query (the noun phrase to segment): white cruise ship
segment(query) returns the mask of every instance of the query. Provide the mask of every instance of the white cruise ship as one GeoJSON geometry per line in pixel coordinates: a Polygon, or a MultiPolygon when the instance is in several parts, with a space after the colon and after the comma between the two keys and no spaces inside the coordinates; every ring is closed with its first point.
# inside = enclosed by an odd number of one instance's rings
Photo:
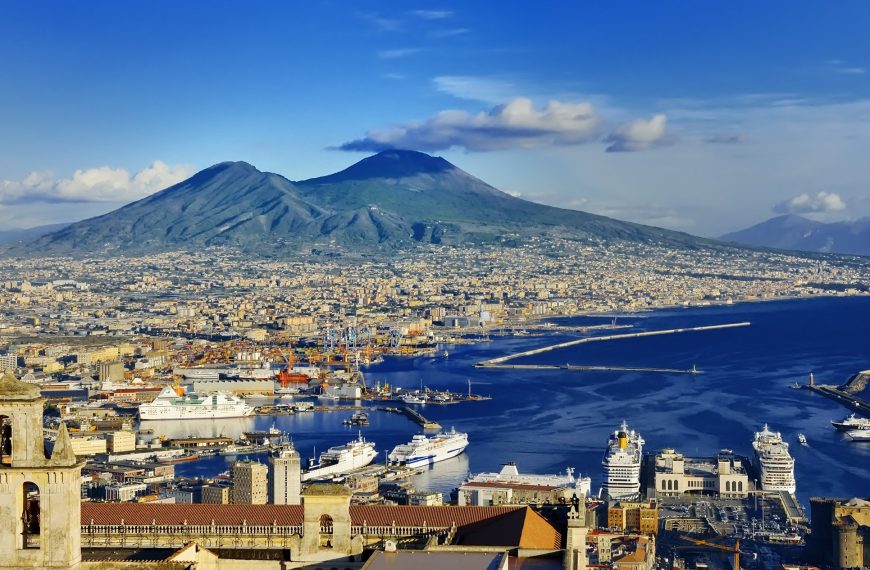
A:
{"type": "Polygon", "coordinates": [[[636,497],[640,494],[640,479],[642,455],[645,442],[638,432],[629,429],[627,423],[623,421],[619,429],[612,433],[602,462],[603,472],[603,480],[602,491],[605,498],[620,500],[636,497]]]}
{"type": "Polygon", "coordinates": [[[780,433],[770,431],[766,423],[761,432],[756,432],[753,445],[759,465],[761,489],[765,491],[783,491],[794,494],[796,490],[796,483],[794,475],[794,460],[789,453],[788,444],[783,441],[780,433]]]}
{"type": "Polygon", "coordinates": [[[396,446],[388,456],[389,464],[394,465],[419,466],[431,464],[458,456],[468,445],[468,434],[460,433],[451,428],[450,432],[444,432],[428,437],[422,434],[414,435],[410,442],[396,446]]]}
{"type": "Polygon", "coordinates": [[[313,458],[310,459],[308,469],[302,473],[302,481],[331,478],[335,476],[344,474],[371,464],[377,456],[374,443],[366,441],[360,434],[358,438],[344,445],[332,447],[320,454],[318,461],[315,463],[313,458]]]}
{"type": "Polygon", "coordinates": [[[225,418],[249,416],[254,413],[254,408],[240,398],[224,392],[215,392],[202,396],[193,393],[187,394],[179,394],[172,386],[166,386],[151,403],[141,404],[139,408],[139,416],[141,420],[171,420],[194,419],[225,418]]]}

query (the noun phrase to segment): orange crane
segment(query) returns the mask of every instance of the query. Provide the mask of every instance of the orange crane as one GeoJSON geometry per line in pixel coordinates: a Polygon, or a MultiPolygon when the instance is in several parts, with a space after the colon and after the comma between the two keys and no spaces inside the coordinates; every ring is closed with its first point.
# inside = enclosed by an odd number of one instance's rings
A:
{"type": "Polygon", "coordinates": [[[725,552],[729,552],[733,554],[733,570],[740,570],[740,555],[743,554],[755,557],[755,553],[748,552],[740,550],[740,542],[737,538],[734,546],[727,546],[710,542],[708,541],[683,535],[679,535],[681,539],[697,545],[719,550],[725,552]]]}

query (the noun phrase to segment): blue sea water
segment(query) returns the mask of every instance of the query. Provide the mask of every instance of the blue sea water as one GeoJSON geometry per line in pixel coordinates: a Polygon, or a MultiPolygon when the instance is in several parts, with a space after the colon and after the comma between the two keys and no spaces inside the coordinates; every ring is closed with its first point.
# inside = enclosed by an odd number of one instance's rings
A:
{"type": "MultiPolygon", "coordinates": [[[[427,387],[465,392],[470,378],[474,393],[492,396],[492,400],[444,406],[428,405],[420,408],[427,417],[470,434],[470,444],[463,456],[435,465],[415,481],[418,487],[446,491],[458,485],[469,472],[498,470],[503,462],[515,461],[523,472],[556,473],[570,466],[592,477],[595,490],[601,484],[600,462],[609,434],[623,419],[642,434],[650,451],[670,447],[689,455],[711,455],[726,447],[749,457],[753,435],[767,422],[772,430],[782,432],[796,461],[798,496],[806,504],[810,496],[870,496],[870,443],[853,443],[832,428],[829,420],[844,418],[849,410],[809,391],[789,388],[796,381],[806,383],[811,370],[817,383],[840,384],[857,371],[870,368],[870,298],[824,298],[685,309],[673,309],[621,316],[618,321],[640,331],[750,321],[749,327],[590,343],[528,357],[515,363],[605,365],[690,369],[694,363],[703,374],[691,375],[651,373],[497,370],[476,369],[473,364],[482,360],[584,336],[579,333],[556,333],[539,336],[493,337],[492,342],[448,347],[449,357],[389,358],[365,370],[368,381],[410,388],[427,387]],[[797,433],[806,434],[808,446],[797,444],[797,433]]],[[[264,417],[214,421],[144,422],[160,434],[235,435],[243,431],[276,426],[289,432],[304,457],[349,440],[357,433],[340,422],[351,414],[337,411],[272,418],[264,417]]],[[[410,438],[419,428],[404,417],[374,411],[362,433],[383,452],[410,438]]],[[[232,457],[215,457],[176,466],[178,475],[212,475],[229,468],[232,457]]],[[[560,324],[601,324],[610,318],[581,317],[556,320],[560,324]]]]}

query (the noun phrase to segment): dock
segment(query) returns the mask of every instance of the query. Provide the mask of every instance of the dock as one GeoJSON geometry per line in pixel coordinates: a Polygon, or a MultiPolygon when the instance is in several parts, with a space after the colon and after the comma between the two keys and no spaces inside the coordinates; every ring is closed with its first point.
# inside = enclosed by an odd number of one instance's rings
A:
{"type": "Polygon", "coordinates": [[[844,391],[837,387],[830,385],[810,385],[804,386],[808,389],[838,402],[848,408],[852,409],[866,417],[870,417],[870,402],[864,400],[844,391]]]}
{"type": "Polygon", "coordinates": [[[480,362],[474,366],[479,367],[496,367],[514,359],[540,354],[551,351],[587,343],[637,338],[661,335],[727,329],[749,326],[751,322],[732,323],[694,327],[670,329],[591,337],[583,338],[516,353],[480,362]]]}
{"type": "Polygon", "coordinates": [[[436,422],[429,420],[417,411],[407,407],[399,407],[398,409],[400,413],[402,413],[418,424],[425,430],[441,431],[442,426],[436,422]]]}
{"type": "Polygon", "coordinates": [[[639,372],[673,374],[684,374],[695,375],[704,373],[694,368],[690,369],[656,368],[658,367],[631,367],[609,366],[583,365],[532,365],[510,364],[492,364],[484,366],[488,368],[530,370],[539,370],[543,371],[548,370],[554,371],[559,370],[576,371],[607,372],[611,371],[616,372],[639,372]]]}

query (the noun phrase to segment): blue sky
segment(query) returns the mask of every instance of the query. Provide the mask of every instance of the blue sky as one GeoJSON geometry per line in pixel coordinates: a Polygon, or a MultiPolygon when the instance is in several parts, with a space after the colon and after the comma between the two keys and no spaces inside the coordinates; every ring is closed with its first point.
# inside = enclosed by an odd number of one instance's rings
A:
{"type": "Polygon", "coordinates": [[[72,220],[108,211],[219,161],[242,160],[297,180],[339,170],[380,147],[401,146],[438,154],[493,185],[524,198],[707,235],[718,235],[782,213],[799,213],[825,220],[870,216],[870,36],[870,4],[863,2],[597,2],[323,2],[132,1],[0,3],[0,226],[21,227],[72,220]]]}

